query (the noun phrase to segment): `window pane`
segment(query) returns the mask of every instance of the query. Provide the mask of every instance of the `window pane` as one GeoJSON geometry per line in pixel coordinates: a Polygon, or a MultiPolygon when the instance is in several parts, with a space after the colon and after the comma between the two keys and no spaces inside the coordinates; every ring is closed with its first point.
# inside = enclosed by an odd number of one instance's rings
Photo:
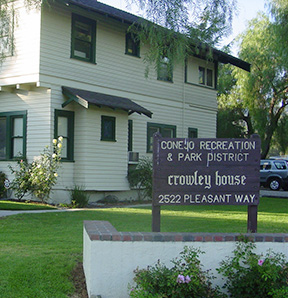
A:
{"type": "Polygon", "coordinates": [[[0,159],[5,159],[6,157],[6,118],[4,117],[0,117],[0,159]]]}
{"type": "Polygon", "coordinates": [[[205,84],[205,69],[203,67],[199,67],[199,84],[205,84]]]}
{"type": "Polygon", "coordinates": [[[115,139],[115,117],[102,116],[102,125],[101,130],[102,136],[101,134],[101,139],[104,140],[114,141],[115,139]]]}
{"type": "Polygon", "coordinates": [[[207,85],[212,87],[213,85],[213,73],[211,69],[207,69],[207,85]]]}
{"type": "Polygon", "coordinates": [[[128,151],[132,151],[133,149],[133,122],[132,120],[128,120],[128,151]]]}
{"type": "Polygon", "coordinates": [[[198,129],[196,128],[189,128],[188,131],[188,138],[197,138],[198,136],[198,129]]]}
{"type": "Polygon", "coordinates": [[[68,142],[67,138],[63,138],[62,144],[61,157],[62,158],[68,158],[68,148],[67,144],[68,142]]]}
{"type": "Polygon", "coordinates": [[[13,141],[13,157],[16,157],[23,156],[23,139],[21,138],[14,138],[13,141]]]}
{"type": "Polygon", "coordinates": [[[68,135],[68,119],[67,117],[59,116],[58,119],[58,136],[67,137],[68,135]]]}
{"type": "Polygon", "coordinates": [[[91,44],[89,43],[78,40],[75,41],[74,54],[75,56],[86,59],[90,59],[91,54],[91,44]]]}
{"type": "Polygon", "coordinates": [[[88,24],[77,21],[75,23],[75,37],[78,39],[82,39],[80,40],[91,42],[92,40],[92,26],[88,24]]]}
{"type": "Polygon", "coordinates": [[[13,134],[14,138],[16,136],[23,136],[23,118],[14,118],[13,129],[13,134]]]}
{"type": "Polygon", "coordinates": [[[161,130],[162,136],[163,137],[165,137],[172,138],[174,134],[173,133],[174,130],[171,128],[164,128],[161,130]]]}
{"type": "Polygon", "coordinates": [[[148,134],[148,152],[152,152],[153,150],[153,136],[156,132],[160,132],[160,128],[158,127],[149,127],[148,134]]]}
{"type": "Polygon", "coordinates": [[[106,139],[112,139],[113,137],[113,123],[110,121],[106,119],[103,123],[103,138],[106,139]]]}
{"type": "Polygon", "coordinates": [[[169,58],[167,57],[163,57],[160,63],[158,71],[158,79],[161,80],[168,81],[172,81],[172,72],[169,58]]]}

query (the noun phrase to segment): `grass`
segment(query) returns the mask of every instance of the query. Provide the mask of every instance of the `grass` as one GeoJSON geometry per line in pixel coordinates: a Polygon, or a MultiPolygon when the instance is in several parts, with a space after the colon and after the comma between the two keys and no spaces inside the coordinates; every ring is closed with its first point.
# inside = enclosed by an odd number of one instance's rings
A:
{"type": "MultiPolygon", "coordinates": [[[[0,288],[1,298],[29,298],[33,297],[42,298],[46,297],[53,298],[69,297],[74,291],[73,284],[71,280],[71,271],[78,261],[82,259],[82,250],[83,220],[108,220],[120,231],[151,231],[151,208],[141,207],[137,208],[112,208],[84,211],[32,214],[22,214],[0,218],[0,288]]],[[[231,206],[167,206],[161,208],[161,231],[198,232],[232,232],[245,233],[247,224],[247,207],[231,206]]],[[[281,199],[261,198],[258,219],[258,232],[275,233],[288,233],[288,199],[281,199]]]]}
{"type": "Polygon", "coordinates": [[[1,200],[0,203],[0,210],[40,210],[55,209],[55,207],[50,206],[46,204],[35,203],[25,202],[9,201],[1,200]]]}

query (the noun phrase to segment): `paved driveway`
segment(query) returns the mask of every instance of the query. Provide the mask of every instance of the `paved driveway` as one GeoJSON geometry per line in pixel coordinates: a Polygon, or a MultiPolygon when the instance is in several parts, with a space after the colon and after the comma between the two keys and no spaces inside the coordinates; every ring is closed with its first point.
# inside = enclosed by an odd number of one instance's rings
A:
{"type": "Polygon", "coordinates": [[[261,188],[260,191],[260,196],[270,197],[283,198],[288,198],[288,191],[272,191],[267,189],[261,188]]]}

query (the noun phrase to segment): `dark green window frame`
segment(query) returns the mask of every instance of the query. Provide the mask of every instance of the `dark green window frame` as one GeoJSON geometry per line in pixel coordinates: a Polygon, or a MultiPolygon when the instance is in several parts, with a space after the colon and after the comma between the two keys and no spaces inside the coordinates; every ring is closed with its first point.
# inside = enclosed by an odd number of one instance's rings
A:
{"type": "Polygon", "coordinates": [[[158,132],[160,133],[162,137],[170,137],[175,138],[176,136],[176,127],[175,125],[171,125],[155,123],[147,123],[147,153],[152,153],[153,151],[153,137],[154,133],[158,132]]]}
{"type": "Polygon", "coordinates": [[[102,115],[101,118],[101,141],[110,141],[115,142],[116,140],[116,118],[111,116],[106,116],[102,115]]]}
{"type": "Polygon", "coordinates": [[[70,111],[60,110],[55,110],[55,115],[54,136],[55,140],[61,136],[63,137],[63,144],[62,153],[63,151],[61,158],[62,161],[73,161],[74,159],[74,112],[70,111]],[[63,117],[67,119],[67,126],[66,133],[60,135],[59,128],[59,117],[63,117]],[[64,154],[63,150],[66,150],[64,154]]]}
{"type": "Polygon", "coordinates": [[[140,58],[140,41],[138,40],[136,35],[130,32],[127,32],[126,35],[126,41],[125,54],[133,56],[140,58]]]}
{"type": "Polygon", "coordinates": [[[95,63],[96,49],[96,21],[72,13],[72,27],[71,34],[72,32],[71,41],[71,58],[73,58],[92,63],[95,63]],[[77,52],[77,49],[81,49],[77,52]],[[81,25],[82,27],[82,33],[81,30],[81,25]]]}
{"type": "Polygon", "coordinates": [[[196,128],[188,128],[188,138],[198,138],[198,129],[196,128]]]}
{"type": "MultiPolygon", "coordinates": [[[[0,113],[0,118],[2,121],[2,132],[0,131],[1,142],[0,149],[0,160],[7,160],[22,159],[26,158],[26,145],[27,123],[27,111],[16,111],[13,112],[0,113]],[[22,131],[16,135],[15,128],[15,119],[22,119],[22,131]],[[15,151],[16,142],[20,140],[22,144],[21,152],[20,150],[21,155],[17,155],[15,151]]],[[[0,129],[1,131],[1,126],[0,129]]]]}
{"type": "Polygon", "coordinates": [[[128,123],[128,150],[129,152],[133,151],[133,120],[130,120],[129,118],[128,123]]]}

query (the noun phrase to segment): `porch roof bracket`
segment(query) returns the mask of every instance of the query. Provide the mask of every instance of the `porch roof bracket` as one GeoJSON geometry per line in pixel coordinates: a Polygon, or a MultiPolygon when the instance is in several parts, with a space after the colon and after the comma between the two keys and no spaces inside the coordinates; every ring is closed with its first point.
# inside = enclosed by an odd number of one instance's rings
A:
{"type": "Polygon", "coordinates": [[[75,102],[79,104],[85,108],[88,108],[89,106],[89,105],[88,101],[85,100],[73,94],[66,90],[65,89],[65,93],[63,89],[63,94],[67,97],[69,98],[62,104],[62,106],[63,108],[68,105],[72,102],[75,102]]]}

